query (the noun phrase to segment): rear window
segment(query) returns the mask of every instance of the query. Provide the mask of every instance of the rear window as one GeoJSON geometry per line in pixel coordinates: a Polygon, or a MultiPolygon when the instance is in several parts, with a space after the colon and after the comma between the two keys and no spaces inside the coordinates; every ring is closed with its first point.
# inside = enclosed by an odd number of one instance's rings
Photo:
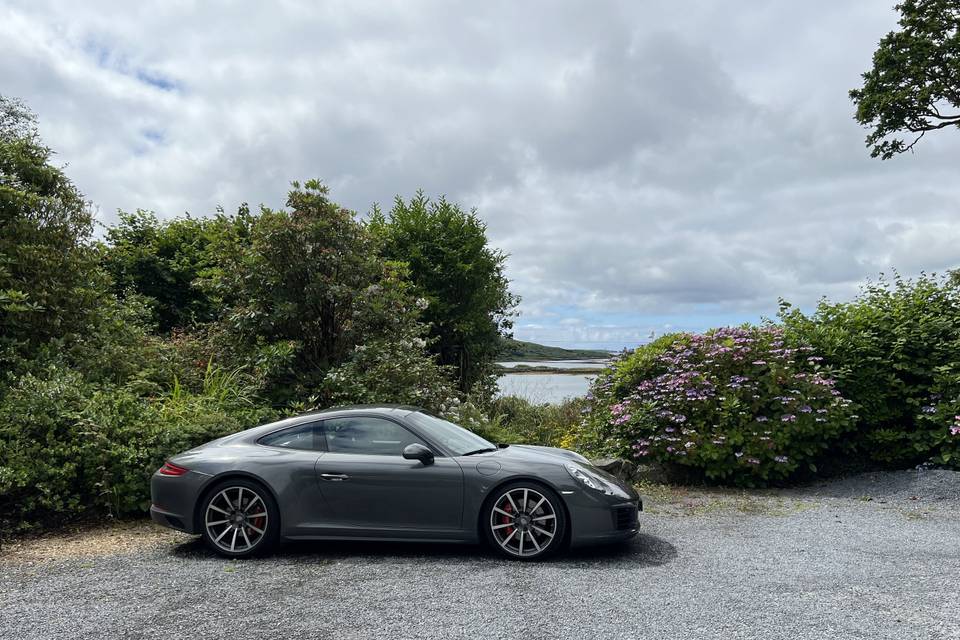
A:
{"type": "Polygon", "coordinates": [[[325,441],[322,430],[322,423],[310,423],[272,433],[261,438],[257,441],[263,445],[302,450],[325,451],[325,441]]]}

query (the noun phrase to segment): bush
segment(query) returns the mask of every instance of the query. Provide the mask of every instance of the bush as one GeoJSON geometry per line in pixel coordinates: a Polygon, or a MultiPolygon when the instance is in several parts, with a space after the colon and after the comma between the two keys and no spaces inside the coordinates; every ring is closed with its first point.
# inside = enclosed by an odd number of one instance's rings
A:
{"type": "Polygon", "coordinates": [[[477,397],[469,396],[463,401],[453,401],[442,408],[443,417],[495,443],[532,444],[567,448],[575,444],[574,434],[579,428],[580,417],[586,402],[583,398],[568,399],[559,404],[533,403],[521,397],[511,396],[490,398],[486,393],[477,397]]]}
{"type": "Polygon", "coordinates": [[[517,397],[500,397],[492,400],[488,410],[491,416],[498,420],[511,442],[562,447],[573,445],[572,432],[580,423],[582,409],[586,402],[583,398],[568,399],[558,404],[550,404],[546,403],[536,404],[517,397]]]}
{"type": "Polygon", "coordinates": [[[949,381],[941,379],[950,368],[960,366],[960,282],[957,277],[922,276],[914,281],[896,276],[892,283],[883,280],[866,287],[853,302],[836,304],[822,301],[812,315],[806,315],[784,303],[780,314],[789,341],[813,346],[834,370],[838,390],[856,404],[859,415],[856,434],[849,442],[850,453],[887,466],[904,467],[938,457],[942,423],[931,422],[928,406],[932,406],[931,397],[941,387],[940,396],[951,387],[949,381]]]}
{"type": "Polygon", "coordinates": [[[322,386],[324,406],[354,404],[389,403],[408,404],[422,407],[434,412],[440,412],[458,398],[458,394],[452,383],[449,369],[438,365],[433,358],[422,351],[424,340],[416,335],[409,335],[404,338],[379,340],[356,347],[347,362],[327,373],[322,386]]]}
{"type": "Polygon", "coordinates": [[[98,387],[86,382],[77,371],[53,367],[38,375],[24,374],[0,401],[0,525],[0,530],[24,530],[39,525],[53,524],[96,513],[117,516],[143,513],[149,503],[149,477],[168,456],[221,436],[232,433],[277,416],[273,410],[256,405],[240,388],[230,388],[231,377],[211,367],[204,390],[196,395],[177,385],[168,396],[148,400],[125,387],[98,387]]]}
{"type": "Polygon", "coordinates": [[[913,447],[919,453],[930,454],[929,463],[960,469],[960,365],[943,366],[939,371],[927,403],[920,407],[920,411],[915,417],[917,427],[913,435],[913,447]]]}
{"type": "Polygon", "coordinates": [[[774,327],[721,328],[704,334],[674,334],[619,358],[595,383],[592,389],[592,405],[583,427],[582,442],[597,453],[625,456],[683,467],[706,479],[745,485],[778,483],[800,474],[816,471],[816,462],[850,427],[852,418],[849,400],[843,398],[810,346],[786,346],[782,330],[774,327]]]}

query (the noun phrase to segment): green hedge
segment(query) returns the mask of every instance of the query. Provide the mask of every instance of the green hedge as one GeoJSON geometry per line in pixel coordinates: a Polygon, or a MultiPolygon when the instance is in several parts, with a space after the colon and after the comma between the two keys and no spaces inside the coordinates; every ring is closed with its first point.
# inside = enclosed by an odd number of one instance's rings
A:
{"type": "Polygon", "coordinates": [[[914,280],[895,277],[892,282],[883,279],[866,287],[856,299],[847,303],[821,302],[813,314],[807,315],[784,304],[780,314],[788,339],[812,345],[833,369],[839,391],[856,403],[859,416],[856,433],[847,441],[847,455],[873,464],[890,467],[906,467],[929,461],[950,463],[954,440],[949,430],[954,421],[960,384],[960,279],[955,275],[940,277],[926,275],[914,280]]]}
{"type": "Polygon", "coordinates": [[[276,416],[275,412],[237,397],[189,394],[180,390],[163,398],[145,399],[124,388],[95,386],[84,382],[78,373],[64,369],[50,369],[40,376],[30,374],[21,377],[0,401],[0,525],[0,531],[15,531],[62,522],[86,514],[111,514],[115,516],[142,514],[149,504],[149,478],[166,457],[212,439],[253,425],[276,416]]]}

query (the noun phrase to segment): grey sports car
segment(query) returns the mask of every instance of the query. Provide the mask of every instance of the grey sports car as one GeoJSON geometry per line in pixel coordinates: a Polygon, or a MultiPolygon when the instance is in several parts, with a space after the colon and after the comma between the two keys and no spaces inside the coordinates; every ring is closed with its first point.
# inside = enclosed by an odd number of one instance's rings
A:
{"type": "Polygon", "coordinates": [[[201,536],[216,553],[235,558],[265,553],[281,539],[329,539],[437,541],[471,543],[483,541],[511,559],[540,559],[566,546],[621,541],[637,534],[641,502],[634,489],[595,467],[579,454],[563,449],[523,445],[495,445],[469,431],[412,406],[361,406],[334,409],[295,417],[227,436],[170,458],[151,478],[151,517],[160,524],[201,536]]]}

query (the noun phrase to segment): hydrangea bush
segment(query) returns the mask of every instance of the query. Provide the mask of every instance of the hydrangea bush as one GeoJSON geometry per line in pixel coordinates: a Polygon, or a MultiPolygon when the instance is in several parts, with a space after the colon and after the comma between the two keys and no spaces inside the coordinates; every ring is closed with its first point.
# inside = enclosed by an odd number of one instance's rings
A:
{"type": "Polygon", "coordinates": [[[815,461],[853,425],[851,402],[842,397],[820,359],[808,345],[788,345],[779,326],[721,328],[704,334],[674,334],[621,356],[594,382],[583,426],[586,447],[596,452],[682,466],[713,481],[747,485],[774,484],[802,472],[816,471],[815,461]]]}
{"type": "Polygon", "coordinates": [[[913,448],[918,451],[931,453],[927,463],[960,469],[960,375],[954,373],[952,367],[945,367],[943,374],[925,404],[921,407],[916,419],[919,428],[913,435],[913,448]]]}

